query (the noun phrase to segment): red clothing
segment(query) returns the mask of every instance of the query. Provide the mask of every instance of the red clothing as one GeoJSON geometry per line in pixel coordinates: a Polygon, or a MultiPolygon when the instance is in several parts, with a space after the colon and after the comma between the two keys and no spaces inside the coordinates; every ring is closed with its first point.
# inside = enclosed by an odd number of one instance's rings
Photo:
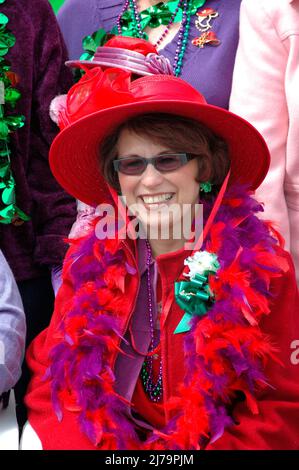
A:
{"type": "MultiPolygon", "coordinates": [[[[299,335],[299,303],[294,266],[291,260],[291,271],[287,275],[273,283],[273,295],[276,300],[275,306],[268,317],[264,318],[262,324],[264,331],[271,335],[272,341],[279,349],[278,355],[281,365],[272,360],[267,367],[267,376],[274,388],[259,396],[259,415],[253,415],[245,408],[243,402],[237,405],[234,415],[239,424],[228,428],[221,438],[212,444],[208,445],[207,450],[278,450],[299,449],[299,365],[291,363],[291,344],[299,335]]],[[[284,255],[290,260],[289,254],[284,255]]]]}
{"type": "MultiPolygon", "coordinates": [[[[206,249],[224,256],[229,250],[230,242],[234,243],[234,253],[241,251],[235,244],[235,224],[241,224],[237,235],[243,237],[244,262],[249,259],[250,266],[257,262],[255,270],[252,266],[252,272],[257,277],[249,280],[253,286],[257,278],[267,291],[268,272],[275,271],[274,267],[269,270],[262,267],[277,261],[283,267],[281,272],[271,276],[269,310],[263,296],[256,296],[257,291],[248,290],[251,309],[246,310],[247,322],[241,324],[240,328],[245,338],[240,344],[246,349],[246,338],[251,338],[251,347],[246,353],[254,357],[257,349],[264,360],[264,374],[269,387],[257,387],[255,395],[257,409],[248,391],[242,384],[242,356],[240,363],[232,361],[226,376],[218,366],[230,361],[226,356],[219,362],[214,352],[205,347],[222,348],[228,353],[237,354],[233,346],[237,341],[236,337],[226,337],[231,332],[239,331],[239,326],[232,328],[233,318],[222,323],[215,319],[209,314],[196,322],[196,332],[173,334],[184,313],[176,302],[172,303],[169,315],[165,316],[167,300],[173,292],[174,282],[180,277],[186,254],[184,250],[159,256],[156,261],[162,284],[161,351],[163,366],[163,397],[165,405],[166,423],[179,421],[176,432],[167,434],[160,448],[169,449],[196,449],[203,431],[217,438],[217,433],[210,427],[201,401],[209,376],[187,375],[187,363],[197,367],[199,363],[206,362],[214,369],[204,368],[204,373],[213,374],[218,379],[224,376],[234,388],[228,390],[234,393],[244,389],[248,393],[247,404],[230,400],[235,424],[227,425],[221,438],[207,445],[206,449],[272,449],[299,449],[299,380],[298,367],[291,362],[291,343],[299,336],[298,294],[292,262],[289,255],[279,248],[263,250],[257,241],[257,258],[245,247],[256,234],[254,229],[260,229],[259,236],[268,236],[259,220],[235,216],[231,235],[220,237],[219,230],[227,230],[228,223],[227,210],[233,212],[241,199],[235,199],[224,201],[222,216],[226,222],[217,222],[211,229],[206,249]],[[259,336],[255,336],[255,330],[269,337],[277,349],[278,362],[261,350],[261,345],[269,349],[269,345],[263,340],[259,344],[259,336]],[[260,311],[261,317],[257,316],[258,328],[254,326],[257,321],[251,315],[260,311]],[[192,342],[186,346],[185,338],[192,342]],[[215,340],[210,341],[211,333],[215,340]],[[170,412],[169,404],[174,405],[170,412]],[[234,367],[240,367],[240,372],[234,367]]],[[[44,449],[133,449],[142,447],[142,442],[134,443],[124,428],[130,421],[110,421],[113,396],[109,367],[113,367],[119,352],[113,341],[120,336],[106,336],[100,308],[104,301],[112,306],[109,322],[117,317],[121,338],[124,336],[134,312],[140,283],[134,251],[127,240],[121,244],[129,274],[122,277],[120,265],[116,264],[109,268],[109,277],[105,270],[106,284],[115,288],[113,292],[124,292],[118,299],[114,299],[108,289],[102,289],[94,273],[102,259],[101,246],[103,242],[95,237],[92,241],[87,237],[80,245],[74,244],[69,250],[64,266],[63,283],[57,295],[55,309],[50,326],[35,339],[28,350],[27,359],[33,375],[26,401],[30,423],[41,440],[44,449]],[[92,321],[99,320],[96,334],[105,338],[109,353],[108,358],[102,357],[101,382],[108,390],[107,394],[103,393],[103,406],[95,409],[98,447],[84,434],[78,422],[79,410],[83,409],[72,389],[61,388],[63,403],[61,421],[56,418],[51,398],[51,384],[45,372],[52,373],[52,382],[58,384],[57,380],[68,366],[65,350],[69,356],[75,351],[71,364],[73,368],[78,364],[77,374],[85,358],[84,348],[79,350],[82,335],[87,342],[85,312],[91,309],[92,321]],[[58,345],[56,359],[51,372],[49,354],[58,345]],[[125,445],[120,444],[114,439],[125,439],[129,436],[125,445]],[[100,289],[101,303],[97,305],[97,296],[100,289]],[[73,316],[79,304],[80,316],[73,316]],[[80,272],[80,279],[75,273],[80,272]]],[[[237,297],[241,283],[248,283],[250,271],[239,271],[235,260],[220,268],[216,278],[211,280],[211,287],[217,290],[217,282],[224,282],[227,290],[231,284],[237,297]]],[[[212,388],[211,395],[219,396],[227,385],[218,381],[220,392],[212,388]]],[[[105,253],[115,242],[109,241],[105,253]]],[[[85,391],[79,388],[80,398],[85,391]]],[[[88,329],[89,337],[95,338],[88,329]]],[[[88,371],[94,372],[87,363],[88,371]]],[[[93,361],[98,360],[97,356],[92,356],[93,361]]],[[[67,380],[73,380],[68,373],[67,380]]]]}
{"type": "MultiPolygon", "coordinates": [[[[222,438],[207,447],[210,449],[299,449],[299,431],[298,427],[299,417],[298,401],[299,393],[299,381],[298,366],[291,364],[290,357],[292,351],[290,347],[291,342],[299,336],[298,296],[294,274],[294,269],[288,254],[284,253],[285,258],[290,262],[290,271],[273,282],[273,295],[277,301],[268,318],[263,321],[265,331],[272,335],[273,341],[280,347],[279,357],[283,365],[272,362],[268,363],[266,372],[270,383],[276,387],[266,391],[259,399],[259,415],[253,415],[242,403],[237,406],[235,417],[241,423],[226,430],[222,438]]],[[[49,383],[43,379],[47,367],[49,363],[48,354],[57,326],[67,306],[66,299],[70,299],[75,294],[70,275],[66,275],[56,301],[56,307],[50,327],[42,332],[32,343],[27,356],[28,362],[34,374],[26,401],[29,413],[29,421],[41,439],[44,449],[96,449],[83,433],[78,430],[77,413],[64,409],[62,421],[59,423],[52,407],[49,383]]],[[[172,335],[173,331],[181,317],[181,313],[175,305],[173,314],[165,325],[165,331],[161,338],[162,348],[165,357],[170,358],[164,370],[164,392],[169,395],[169,389],[175,389],[182,379],[182,371],[175,366],[180,358],[182,347],[182,335],[172,335]]],[[[169,288],[172,284],[178,270],[177,259],[172,256],[166,256],[167,263],[158,260],[162,283],[169,288]]]]}

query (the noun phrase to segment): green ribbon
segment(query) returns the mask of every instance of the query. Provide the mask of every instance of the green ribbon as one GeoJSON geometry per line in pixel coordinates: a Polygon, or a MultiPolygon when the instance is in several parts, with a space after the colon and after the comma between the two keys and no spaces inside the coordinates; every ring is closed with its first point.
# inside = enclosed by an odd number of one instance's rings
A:
{"type": "MultiPolygon", "coordinates": [[[[166,25],[168,24],[174,12],[173,13],[166,3],[160,3],[158,5],[152,6],[145,10],[140,13],[140,19],[142,29],[144,29],[148,26],[152,28],[156,28],[163,24],[166,25]]],[[[180,9],[179,11],[181,14],[180,16],[182,17],[182,12],[180,9]]]]}
{"type": "MultiPolygon", "coordinates": [[[[178,0],[172,0],[166,3],[161,2],[142,11],[139,15],[142,29],[144,30],[147,26],[154,28],[163,24],[167,26],[176,9],[178,4],[178,0]]],[[[114,26],[108,34],[102,27],[91,35],[85,36],[82,43],[84,52],[79,59],[89,61],[93,59],[97,47],[104,45],[110,37],[114,36],[119,34],[118,27],[114,26]]],[[[129,8],[122,14],[121,21],[122,36],[139,37],[139,32],[137,26],[135,17],[132,9],[129,8]]],[[[190,14],[194,15],[198,9],[206,3],[206,0],[193,0],[190,6],[190,14]]],[[[183,9],[180,7],[174,19],[174,22],[178,22],[182,20],[183,9]]],[[[76,81],[80,79],[83,73],[84,72],[78,69],[74,72],[76,81]]],[[[143,31],[143,38],[148,40],[148,35],[143,31]]]]}
{"type": "MultiPolygon", "coordinates": [[[[115,34],[107,33],[102,27],[96,31],[91,35],[84,37],[82,44],[84,52],[80,57],[80,61],[91,61],[95,54],[97,47],[102,46],[109,40],[112,36],[117,34],[117,28],[115,34]]],[[[75,81],[77,81],[84,75],[84,71],[78,67],[74,72],[75,81]]]]}
{"type": "MultiPolygon", "coordinates": [[[[91,35],[86,36],[83,40],[83,48],[86,54],[90,54],[92,58],[96,51],[97,47],[102,46],[107,40],[107,36],[108,36],[106,32],[103,28],[101,28],[95,32],[91,35]]],[[[88,59],[83,59],[81,55],[80,60],[90,60],[88,59]]]]}
{"type": "Polygon", "coordinates": [[[175,282],[174,289],[175,298],[176,302],[183,311],[184,309],[184,314],[181,320],[175,329],[174,334],[190,331],[191,328],[190,323],[191,319],[195,316],[204,316],[214,303],[214,298],[209,286],[208,281],[210,275],[215,275],[220,267],[216,254],[210,253],[210,267],[201,274],[197,273],[188,281],[181,281],[175,282]]]}
{"type": "Polygon", "coordinates": [[[190,321],[194,315],[199,316],[205,315],[211,303],[211,294],[207,283],[208,277],[204,275],[196,274],[192,280],[188,281],[181,281],[175,282],[174,291],[175,289],[175,299],[177,303],[185,312],[180,322],[176,328],[174,334],[185,332],[190,330],[190,321]]]}
{"type": "MultiPolygon", "coordinates": [[[[161,25],[168,25],[178,5],[178,0],[173,0],[166,3],[161,2],[144,10],[139,13],[141,27],[143,31],[146,27],[155,28],[161,25]]],[[[133,11],[131,9],[127,9],[123,14],[121,18],[121,24],[122,34],[125,36],[130,36],[135,37],[137,32],[136,29],[136,23],[133,11]]],[[[190,14],[194,15],[198,9],[206,3],[206,0],[193,0],[190,10],[190,14]]],[[[183,11],[181,6],[177,12],[173,22],[180,22],[182,19],[183,11]]]]}
{"type": "Polygon", "coordinates": [[[191,15],[194,15],[200,7],[201,8],[206,2],[206,0],[193,0],[191,4],[190,9],[191,15]]]}

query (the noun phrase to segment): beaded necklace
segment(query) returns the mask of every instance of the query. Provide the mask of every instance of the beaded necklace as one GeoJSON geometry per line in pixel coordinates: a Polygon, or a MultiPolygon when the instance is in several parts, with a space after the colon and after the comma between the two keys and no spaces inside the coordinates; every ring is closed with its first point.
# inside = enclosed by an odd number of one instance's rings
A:
{"type": "Polygon", "coordinates": [[[151,339],[149,352],[150,354],[146,358],[142,366],[141,375],[143,386],[146,392],[150,396],[151,401],[156,402],[160,402],[163,394],[162,375],[162,359],[160,359],[159,371],[157,379],[154,382],[153,375],[153,351],[157,348],[157,344],[159,340],[155,335],[154,329],[153,310],[153,306],[151,284],[150,268],[151,258],[151,248],[148,240],[146,240],[147,254],[147,259],[146,263],[147,269],[147,281],[148,303],[150,330],[151,339]]]}
{"type": "MultiPolygon", "coordinates": [[[[178,0],[177,4],[172,13],[167,3],[165,4],[161,2],[156,5],[145,10],[139,13],[137,0],[126,0],[125,4],[117,20],[117,27],[119,35],[125,35],[149,39],[143,29],[147,26],[156,27],[162,24],[166,26],[164,31],[154,45],[156,47],[160,45],[169,32],[172,24],[177,21],[181,21],[181,24],[178,35],[177,46],[173,66],[174,75],[178,77],[181,73],[185,53],[188,42],[191,16],[195,13],[198,8],[204,4],[206,0],[178,0]]],[[[169,2],[173,7],[174,2],[169,2]]]]}
{"type": "MultiPolygon", "coordinates": [[[[245,398],[243,406],[248,406],[248,413],[256,413],[261,392],[266,393],[271,387],[266,365],[277,359],[277,352],[263,327],[263,319],[269,316],[273,296],[272,281],[283,282],[278,279],[290,268],[279,250],[272,229],[256,216],[261,209],[261,205],[254,201],[241,187],[231,187],[227,192],[214,222],[203,245],[203,249],[219,254],[220,268],[216,277],[212,276],[210,288],[215,293],[215,301],[205,318],[197,315],[193,318],[191,329],[184,339],[182,354],[185,371],[185,378],[180,387],[180,393],[176,400],[169,404],[172,418],[166,427],[158,432],[150,432],[146,441],[134,437],[134,423],[127,418],[127,404],[115,391],[115,378],[111,372],[114,354],[119,352],[117,344],[122,337],[119,319],[130,317],[132,302],[138,283],[137,275],[132,273],[131,256],[122,249],[115,251],[115,244],[108,239],[103,243],[92,231],[78,243],[73,240],[65,264],[64,277],[66,281],[71,277],[76,287],[72,300],[66,304],[64,319],[59,323],[56,335],[51,335],[47,353],[48,369],[44,385],[51,394],[52,404],[58,419],[71,419],[65,414],[71,414],[85,436],[82,445],[86,438],[98,449],[198,450],[200,444],[210,436],[213,442],[219,438],[227,427],[237,424],[231,419],[231,412],[236,404],[236,385],[245,398]],[[127,290],[123,292],[113,280],[116,276],[126,281],[127,290]],[[99,295],[99,281],[108,286],[108,297],[99,295]],[[255,303],[255,309],[249,310],[247,299],[255,303]],[[236,292],[236,281],[231,281],[232,275],[240,281],[236,292]],[[91,308],[86,308],[86,301],[91,308]]],[[[61,295],[68,299],[69,292],[63,283],[61,295]]],[[[205,206],[204,213],[211,210],[212,203],[203,201],[205,206]]]]}

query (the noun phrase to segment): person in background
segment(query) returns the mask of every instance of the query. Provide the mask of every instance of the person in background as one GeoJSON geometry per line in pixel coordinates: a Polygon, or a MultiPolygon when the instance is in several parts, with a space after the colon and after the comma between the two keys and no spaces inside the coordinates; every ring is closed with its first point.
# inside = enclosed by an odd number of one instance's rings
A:
{"type": "MultiPolygon", "coordinates": [[[[10,64],[10,71],[5,73],[5,79],[14,77],[15,87],[21,95],[8,118],[15,115],[24,116],[23,126],[10,134],[9,140],[1,150],[0,162],[1,172],[1,198],[0,247],[16,279],[25,310],[27,326],[27,345],[43,329],[48,325],[53,311],[54,295],[51,283],[51,269],[62,263],[67,247],[64,241],[75,219],[76,209],[75,200],[65,192],[55,180],[49,167],[48,154],[50,145],[58,129],[49,117],[49,106],[52,99],[58,94],[67,90],[72,85],[72,75],[64,64],[66,57],[66,49],[53,10],[47,0],[10,0],[1,2],[1,12],[7,20],[8,34],[14,36],[15,42],[4,57],[7,63],[3,64],[3,57],[0,65],[5,67],[10,64]],[[2,159],[8,145],[9,151],[9,161],[15,184],[16,209],[14,215],[5,219],[10,201],[3,188],[7,183],[7,174],[3,172],[2,159]]],[[[26,413],[22,401],[30,377],[26,368],[15,389],[18,415],[21,424],[26,418],[26,413]]]]}
{"type": "Polygon", "coordinates": [[[17,382],[21,374],[21,366],[23,361],[25,348],[26,325],[25,316],[21,299],[14,277],[0,249],[0,400],[4,393],[9,391],[17,382]]]}
{"type": "Polygon", "coordinates": [[[256,198],[265,204],[263,218],[272,220],[285,239],[285,248],[291,252],[296,267],[297,283],[299,280],[299,119],[299,0],[243,0],[241,8],[240,31],[240,40],[236,60],[230,104],[230,109],[250,121],[262,134],[266,140],[271,154],[271,163],[269,172],[261,186],[257,189],[256,198]]]}
{"type": "Polygon", "coordinates": [[[170,60],[175,75],[179,76],[201,91],[208,102],[228,109],[229,98],[231,89],[232,75],[239,35],[239,11],[241,0],[173,0],[169,2],[158,0],[89,0],[66,0],[58,13],[57,18],[68,50],[69,58],[75,60],[79,59],[83,52],[82,42],[85,36],[91,35],[96,31],[102,29],[117,35],[125,35],[147,39],[162,55],[170,60]],[[148,19],[140,21],[140,14],[144,10],[148,19]],[[136,20],[139,28],[133,28],[136,20]],[[132,8],[135,4],[134,15],[132,8]]]}
{"type": "Polygon", "coordinates": [[[279,244],[279,238],[271,226],[257,217],[261,207],[251,195],[263,180],[269,167],[269,153],[263,137],[247,121],[221,108],[209,105],[199,92],[176,76],[157,74],[136,78],[132,72],[114,67],[96,67],[90,67],[68,94],[59,116],[61,130],[51,147],[50,160],[53,173],[63,187],[76,198],[99,208],[91,231],[79,239],[72,240],[63,265],[62,285],[58,292],[51,324],[31,344],[26,357],[33,374],[26,398],[29,422],[26,428],[34,431],[36,448],[100,450],[298,449],[299,379],[297,368],[290,360],[290,345],[299,328],[298,297],[292,260],[279,244]]]}

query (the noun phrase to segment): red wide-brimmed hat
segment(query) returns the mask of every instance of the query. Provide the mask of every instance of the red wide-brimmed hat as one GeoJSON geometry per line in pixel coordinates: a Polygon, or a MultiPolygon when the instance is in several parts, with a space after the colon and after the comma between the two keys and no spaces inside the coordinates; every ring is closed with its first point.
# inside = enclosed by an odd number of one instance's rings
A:
{"type": "Polygon", "coordinates": [[[193,119],[205,125],[227,142],[231,161],[231,173],[229,183],[238,182],[246,185],[253,191],[261,184],[268,170],[270,159],[268,148],[262,136],[250,123],[238,116],[224,109],[207,104],[203,96],[190,85],[181,79],[173,76],[163,75],[145,76],[132,81],[130,72],[115,68],[108,68],[104,71],[99,67],[94,67],[86,72],[79,82],[71,88],[67,96],[65,108],[59,114],[59,124],[62,130],[55,139],[50,150],[50,163],[53,174],[66,191],[87,204],[96,205],[107,199],[107,186],[99,168],[99,150],[102,140],[122,123],[133,117],[146,113],[168,113],[193,119]]]}

